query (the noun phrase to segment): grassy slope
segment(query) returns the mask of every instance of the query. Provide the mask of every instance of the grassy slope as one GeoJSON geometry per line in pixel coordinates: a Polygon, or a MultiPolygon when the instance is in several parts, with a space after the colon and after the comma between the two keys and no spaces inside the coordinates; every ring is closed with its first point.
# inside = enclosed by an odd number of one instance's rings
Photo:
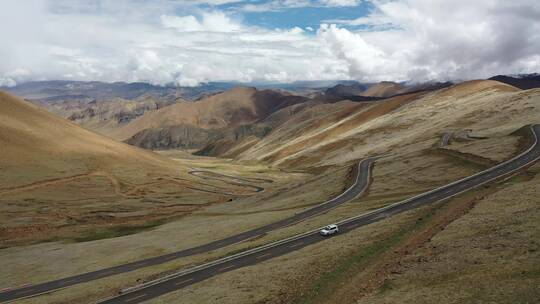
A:
{"type": "MultiPolygon", "coordinates": [[[[98,284],[85,285],[58,293],[47,299],[51,302],[92,300],[111,293],[105,286],[125,286],[126,282],[134,283],[136,279],[207,258],[248,247],[316,227],[341,218],[378,207],[475,172],[479,168],[465,162],[452,160],[449,155],[440,155],[421,151],[429,148],[439,140],[439,132],[445,128],[474,126],[478,132],[500,136],[538,117],[538,90],[523,92],[492,82],[473,82],[428,95],[369,120],[354,124],[341,136],[329,136],[310,150],[320,159],[296,163],[300,166],[333,163],[361,157],[370,151],[372,145],[381,150],[390,149],[396,154],[380,161],[375,167],[373,184],[368,197],[348,204],[325,215],[247,243],[238,245],[223,251],[174,264],[106,280],[98,284]],[[350,142],[345,148],[338,147],[330,152],[323,147],[328,144],[350,142]],[[388,139],[395,131],[394,142],[388,139]],[[502,113],[495,112],[499,108],[505,108],[502,113]]],[[[155,303],[167,303],[178,301],[205,303],[289,303],[299,295],[308,293],[323,273],[340,268],[340,263],[347,263],[347,257],[374,258],[387,251],[416,228],[417,221],[431,212],[429,208],[424,208],[360,229],[355,233],[344,235],[261,264],[233,271],[156,299],[155,303]]],[[[242,230],[241,225],[259,225],[261,219],[269,220],[269,215],[285,216],[291,211],[280,209],[290,204],[302,205],[315,202],[312,198],[322,196],[320,191],[330,188],[337,191],[338,177],[331,173],[321,176],[319,182],[291,185],[272,193],[265,193],[265,198],[241,200],[235,211],[228,205],[214,206],[211,213],[203,211],[200,218],[194,217],[184,223],[176,222],[155,231],[96,243],[104,248],[139,243],[144,239],[153,242],[173,236],[180,240],[183,225],[194,226],[208,220],[210,214],[217,229],[193,239],[202,241],[232,228],[242,230]]],[[[288,134],[312,135],[330,131],[340,124],[331,120],[341,115],[338,121],[347,120],[350,114],[359,115],[370,108],[360,107],[355,111],[349,109],[332,113],[329,120],[311,129],[293,131],[281,138],[281,145],[285,142],[297,143],[288,134]]],[[[498,155],[490,158],[496,159],[515,152],[515,141],[509,140],[510,148],[483,141],[477,141],[483,157],[490,157],[488,152],[493,151],[498,155]],[[484,144],[494,145],[487,149],[484,144]]],[[[404,284],[388,297],[372,300],[383,302],[394,301],[405,292],[415,297],[404,284]]],[[[485,217],[486,221],[495,223],[505,217],[505,208],[487,208],[497,214],[497,218],[485,217]]],[[[526,201],[535,196],[522,188],[510,194],[526,201]]],[[[260,157],[259,151],[249,149],[241,154],[248,159],[260,157]]],[[[299,159],[298,155],[286,155],[273,163],[287,165],[288,159],[299,159]]],[[[351,273],[339,272],[331,279],[344,281],[351,277],[351,273]]],[[[509,239],[523,227],[529,234],[533,226],[527,224],[508,234],[509,239]]],[[[386,291],[393,289],[396,284],[389,283],[381,287],[386,291]]],[[[270,155],[278,148],[277,144],[264,152],[270,155]]],[[[253,145],[259,149],[271,146],[264,143],[253,145]]],[[[5,252],[4,256],[13,259],[14,252],[5,252]]],[[[466,237],[460,250],[468,247],[466,237]]],[[[537,212],[533,209],[526,209],[534,217],[537,212]]],[[[535,272],[527,271],[525,277],[534,276],[535,272]]],[[[47,269],[41,269],[41,276],[47,276],[47,269]]],[[[523,184],[526,190],[536,184],[523,184]]],[[[333,287],[325,294],[331,298],[333,287]]],[[[467,146],[467,153],[473,153],[474,149],[467,146]]],[[[281,135],[290,132],[283,127],[281,135]]],[[[434,300],[439,301],[444,297],[440,295],[434,300]]],[[[495,265],[496,260],[491,260],[489,265],[495,265]]],[[[507,196],[503,201],[512,202],[507,196]]],[[[441,270],[448,265],[443,262],[441,270]]],[[[99,264],[99,258],[93,258],[99,264]]]]}
{"type": "Polygon", "coordinates": [[[0,248],[49,240],[91,240],[122,235],[150,228],[149,223],[161,223],[165,220],[174,219],[210,205],[224,203],[239,197],[253,194],[253,188],[236,185],[228,181],[207,180],[188,174],[189,169],[183,161],[173,160],[165,156],[128,145],[94,133],[9,94],[0,92],[0,202],[1,219],[0,248]]]}
{"type": "MultiPolygon", "coordinates": [[[[537,271],[533,264],[538,261],[535,237],[537,230],[533,224],[538,215],[536,198],[538,189],[537,178],[526,183],[527,179],[515,178],[516,189],[511,185],[495,186],[465,195],[441,207],[440,211],[423,208],[358,230],[357,234],[343,236],[261,264],[232,272],[160,298],[155,303],[166,303],[174,299],[199,300],[202,304],[217,301],[224,303],[289,303],[295,301],[311,303],[356,303],[357,298],[361,303],[379,303],[400,302],[404,299],[412,303],[425,296],[425,303],[451,303],[462,300],[473,303],[476,295],[483,300],[494,301],[497,294],[504,302],[515,294],[519,300],[530,301],[536,295],[537,271]],[[490,234],[511,221],[515,226],[505,232],[506,251],[502,254],[511,264],[518,265],[519,271],[510,271],[511,267],[483,276],[481,270],[470,273],[470,264],[483,256],[477,252],[471,257],[461,258],[457,255],[477,251],[476,245],[472,247],[466,245],[477,240],[456,235],[445,243],[445,249],[439,255],[452,251],[458,263],[431,255],[432,243],[429,238],[404,251],[397,258],[392,256],[393,251],[422,234],[423,228],[428,226],[435,240],[453,228],[486,239],[485,245],[496,254],[499,249],[490,244],[490,234]],[[361,266],[370,261],[377,261],[389,254],[396,273],[386,272],[367,290],[375,293],[352,293],[343,298],[339,295],[360,287],[346,285],[356,276],[369,281],[373,274],[361,266]],[[413,289],[432,281],[439,272],[445,273],[435,285],[438,291],[434,296],[428,296],[431,286],[416,294],[413,289]],[[529,214],[516,222],[507,218],[506,210],[514,204],[517,212],[528,210],[529,214]],[[415,254],[418,249],[427,252],[438,270],[432,271],[423,258],[415,254]],[[468,286],[481,286],[476,293],[465,292],[455,297],[443,290],[451,286],[450,290],[473,290],[468,286]],[[517,251],[511,248],[512,238],[519,239],[517,251]],[[495,284],[502,291],[494,293],[489,284],[495,284]],[[459,226],[467,218],[476,223],[459,226]],[[451,249],[454,240],[460,243],[459,248],[451,249]],[[411,261],[411,266],[400,266],[405,261],[411,261]],[[459,278],[462,272],[467,273],[465,280],[459,278]],[[502,275],[511,277],[499,283],[502,275]],[[455,211],[449,221],[448,210],[455,211]],[[483,215],[475,213],[481,209],[485,210],[483,215]],[[493,201],[499,196],[499,206],[493,201]],[[485,278],[486,283],[476,283],[485,278]],[[512,203],[517,199],[523,204],[512,203]],[[517,290],[517,282],[523,283],[517,290]],[[387,274],[393,280],[387,281],[387,274]],[[431,214],[437,215],[433,221],[431,214]]],[[[448,148],[495,161],[506,159],[517,152],[519,140],[507,135],[524,124],[538,120],[540,90],[521,91],[495,82],[471,82],[425,96],[388,114],[375,119],[365,126],[361,124],[347,135],[352,142],[381,142],[381,133],[397,133],[395,141],[391,146],[385,141],[382,146],[393,147],[394,156],[377,162],[373,184],[368,197],[358,202],[372,207],[381,206],[432,188],[482,169],[483,165],[468,159],[457,158],[449,154],[430,152],[438,142],[441,131],[447,128],[459,128],[474,127],[475,134],[490,135],[491,139],[474,141],[448,148]],[[373,128],[374,132],[366,131],[364,138],[353,134],[373,128]]],[[[313,149],[322,162],[328,162],[329,151],[313,149]]],[[[497,269],[498,260],[489,258],[483,268],[497,269]]],[[[342,149],[337,151],[352,158],[361,153],[342,149]]],[[[259,152],[250,148],[251,156],[260,157],[259,152]]],[[[260,150],[264,143],[255,145],[260,150]]],[[[343,140],[330,138],[338,142],[343,140]]],[[[314,162],[303,162],[308,165],[314,162]]]]}
{"type": "Polygon", "coordinates": [[[471,81],[426,94],[411,96],[412,100],[404,100],[400,103],[394,98],[380,102],[366,108],[361,108],[347,116],[330,124],[319,125],[315,119],[311,124],[319,126],[315,131],[308,130],[299,135],[288,131],[287,127],[294,129],[294,124],[286,124],[238,156],[241,159],[258,159],[268,161],[275,165],[301,167],[342,163],[365,155],[383,153],[400,148],[407,148],[411,151],[421,148],[430,147],[447,128],[458,129],[468,128],[491,135],[508,133],[527,123],[534,122],[540,115],[540,106],[536,101],[540,96],[540,90],[520,91],[513,87],[493,81],[471,81]],[[398,104],[398,107],[392,106],[391,103],[398,104]]]}

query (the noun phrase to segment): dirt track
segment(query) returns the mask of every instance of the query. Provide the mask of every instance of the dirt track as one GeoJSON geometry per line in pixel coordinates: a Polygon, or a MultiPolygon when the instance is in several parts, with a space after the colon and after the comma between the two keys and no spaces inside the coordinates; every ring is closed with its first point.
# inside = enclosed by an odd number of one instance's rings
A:
{"type": "MultiPolygon", "coordinates": [[[[9,194],[32,190],[44,187],[67,183],[81,179],[96,176],[102,176],[107,178],[110,182],[115,194],[124,197],[137,197],[137,191],[146,186],[155,185],[165,182],[172,182],[183,186],[192,190],[233,196],[246,195],[245,193],[237,193],[226,191],[230,189],[207,183],[194,182],[190,180],[177,178],[156,178],[157,181],[140,184],[130,184],[127,191],[122,191],[121,182],[111,173],[104,171],[95,171],[61,178],[50,179],[14,187],[0,189],[0,195],[9,194]],[[204,187],[193,187],[197,184],[204,187]],[[214,189],[206,189],[210,187],[214,189]]],[[[197,170],[195,171],[190,171],[189,174],[207,180],[216,180],[236,186],[244,187],[254,189],[254,192],[262,192],[264,188],[244,182],[260,182],[269,183],[273,182],[272,180],[255,178],[244,178],[207,171],[197,170]],[[235,180],[240,181],[242,182],[235,182],[235,180]]]]}

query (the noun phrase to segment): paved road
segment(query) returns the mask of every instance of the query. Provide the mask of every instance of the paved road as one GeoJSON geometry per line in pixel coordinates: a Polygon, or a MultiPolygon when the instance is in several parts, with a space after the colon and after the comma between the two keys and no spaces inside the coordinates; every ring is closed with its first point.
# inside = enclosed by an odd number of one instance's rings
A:
{"type": "MultiPolygon", "coordinates": [[[[104,304],[121,303],[127,303],[131,304],[145,301],[198,282],[222,273],[261,262],[302,248],[315,243],[320,242],[329,237],[319,236],[318,229],[300,235],[239,253],[235,255],[189,269],[152,282],[147,283],[118,296],[99,302],[104,304]]],[[[474,175],[416,196],[364,214],[344,220],[338,223],[340,230],[340,234],[349,232],[357,228],[427,204],[447,199],[512,173],[540,159],[540,144],[538,138],[540,134],[540,125],[535,125],[530,128],[534,132],[535,142],[528,150],[510,160],[474,175]]]]}
{"type": "Polygon", "coordinates": [[[56,280],[0,292],[0,302],[10,301],[12,300],[34,296],[86,282],[155,265],[161,264],[179,258],[207,252],[221,248],[253,238],[260,236],[277,229],[283,228],[328,211],[361,195],[368,188],[371,171],[371,165],[378,157],[374,157],[363,160],[356,164],[353,168],[354,183],[348,189],[338,196],[332,199],[307,210],[285,219],[254,229],[219,240],[195,247],[168,254],[129,263],[82,274],[56,280]]]}

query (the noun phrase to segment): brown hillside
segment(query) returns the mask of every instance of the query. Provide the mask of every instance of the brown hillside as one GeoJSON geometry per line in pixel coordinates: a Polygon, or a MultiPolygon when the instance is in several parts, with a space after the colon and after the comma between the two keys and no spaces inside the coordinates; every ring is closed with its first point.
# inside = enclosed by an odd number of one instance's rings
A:
{"type": "Polygon", "coordinates": [[[183,99],[169,100],[162,100],[149,96],[145,96],[134,100],[129,100],[121,98],[115,98],[104,100],[85,101],[77,100],[53,101],[39,102],[41,101],[32,101],[33,103],[45,108],[51,112],[76,123],[87,129],[106,135],[110,135],[111,131],[123,125],[125,125],[137,117],[142,116],[145,112],[159,109],[168,105],[180,102],[187,102],[183,99]]]}
{"type": "Polygon", "coordinates": [[[168,157],[125,144],[92,132],[12,95],[0,91],[0,242],[2,248],[57,239],[81,241],[113,237],[136,232],[144,227],[148,228],[185,215],[210,205],[224,203],[236,197],[252,194],[254,188],[219,180],[202,181],[200,177],[188,174],[188,169],[183,160],[173,160],[168,157]]]}
{"type": "Polygon", "coordinates": [[[56,175],[70,175],[75,167],[86,171],[92,167],[96,169],[107,167],[112,164],[138,164],[142,166],[170,166],[170,161],[162,156],[118,142],[84,129],[75,124],[56,116],[21,99],[4,92],[0,92],[0,144],[2,148],[0,152],[0,166],[3,173],[1,183],[3,187],[11,186],[18,184],[18,177],[24,178],[26,182],[43,177],[56,177],[56,175]],[[33,176],[28,172],[34,172],[38,175],[33,176]]]}
{"type": "Polygon", "coordinates": [[[462,129],[485,130],[496,133],[505,132],[536,121],[540,115],[538,104],[533,101],[539,97],[539,90],[522,91],[511,86],[495,81],[471,81],[435,91],[403,95],[370,104],[352,111],[344,112],[342,117],[336,116],[331,122],[325,123],[318,119],[312,120],[310,124],[299,130],[292,124],[286,123],[250,148],[240,154],[239,159],[257,159],[280,165],[297,167],[340,163],[371,154],[385,153],[399,148],[405,151],[426,148],[436,143],[440,134],[449,129],[462,129]],[[400,146],[400,142],[410,142],[409,146],[400,146]]]}
{"type": "Polygon", "coordinates": [[[114,137],[120,139],[125,140],[137,133],[146,129],[159,128],[178,125],[190,125],[205,129],[218,129],[228,127],[232,127],[255,122],[266,117],[272,113],[280,109],[293,104],[304,102],[306,98],[298,96],[288,95],[280,92],[269,90],[265,90],[259,91],[254,88],[238,87],[228,91],[208,97],[196,102],[190,103],[179,103],[154,111],[148,112],[113,133],[114,137]]]}
{"type": "Polygon", "coordinates": [[[387,97],[401,93],[405,90],[405,88],[399,84],[394,82],[382,81],[384,82],[381,82],[371,86],[360,95],[374,97],[387,97]]]}

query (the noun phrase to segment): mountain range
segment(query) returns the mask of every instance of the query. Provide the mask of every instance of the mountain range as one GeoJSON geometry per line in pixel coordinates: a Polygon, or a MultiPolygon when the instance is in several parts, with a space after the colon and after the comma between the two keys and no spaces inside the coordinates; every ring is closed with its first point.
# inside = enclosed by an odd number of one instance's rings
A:
{"type": "MultiPolygon", "coordinates": [[[[207,252],[73,286],[33,298],[40,303],[93,303],[118,294],[119,290],[168,275],[187,265],[197,265],[321,227],[356,215],[372,212],[473,174],[513,157],[531,145],[532,136],[527,125],[538,123],[540,115],[540,88],[520,89],[524,77],[498,78],[502,80],[477,80],[454,83],[407,84],[386,82],[376,84],[342,83],[329,87],[292,92],[273,88],[235,87],[207,94],[195,100],[164,98],[144,93],[130,99],[118,97],[96,100],[28,100],[0,91],[0,233],[3,288],[24,285],[31,271],[34,284],[121,265],[134,265],[138,261],[210,243],[294,216],[332,200],[351,187],[357,162],[377,155],[366,193],[331,210],[255,238],[207,252]]],[[[356,299],[355,286],[369,278],[381,278],[373,294],[384,303],[394,303],[405,294],[425,287],[426,282],[436,281],[422,296],[435,292],[446,297],[449,289],[469,298],[468,285],[495,286],[511,299],[519,282],[523,287],[514,294],[525,303],[537,295],[531,270],[536,266],[534,236],[538,226],[539,164],[533,164],[514,175],[447,199],[419,207],[294,251],[162,296],[164,302],[212,303],[226,296],[230,303],[252,303],[255,292],[264,303],[293,303],[312,290],[321,303],[344,303],[343,298],[356,299]],[[321,294],[319,280],[329,270],[319,260],[334,256],[330,269],[348,269],[346,274],[330,272],[332,279],[341,282],[321,294]],[[384,287],[384,279],[392,282],[391,288],[384,287]],[[507,266],[499,268],[502,255],[507,266]],[[363,267],[372,260],[374,269],[363,267]],[[254,293],[242,296],[242,292],[248,289],[254,293]]],[[[493,299],[491,289],[483,296],[487,303],[493,299]]]]}

